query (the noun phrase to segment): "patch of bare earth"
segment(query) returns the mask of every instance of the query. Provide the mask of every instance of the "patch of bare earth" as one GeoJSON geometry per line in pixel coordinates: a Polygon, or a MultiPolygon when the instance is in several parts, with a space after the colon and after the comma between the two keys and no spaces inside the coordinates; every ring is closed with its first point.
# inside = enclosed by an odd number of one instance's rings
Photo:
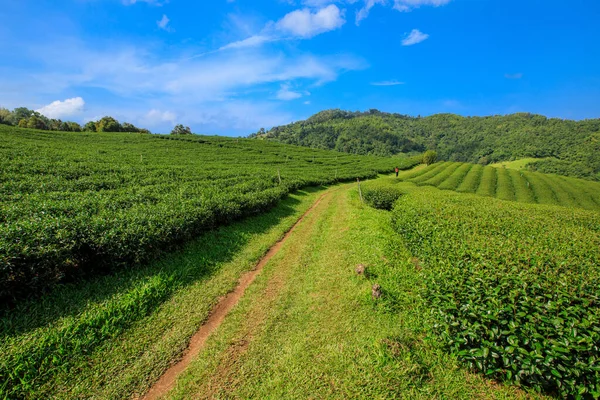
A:
{"type": "MultiPolygon", "coordinates": [[[[273,246],[258,263],[253,270],[243,274],[234,290],[219,300],[207,319],[191,339],[189,345],[182,358],[163,373],[159,379],[142,398],[142,400],[152,400],[163,396],[173,388],[177,378],[188,366],[204,347],[208,338],[222,323],[227,315],[240,300],[247,289],[271,258],[276,255],[297,227],[314,208],[318,206],[323,199],[328,193],[325,193],[305,212],[280,241],[273,246]]],[[[246,350],[251,337],[252,326],[263,320],[256,314],[253,318],[249,318],[248,333],[245,339],[233,344],[229,351],[229,365],[233,365],[236,358],[246,350]]],[[[268,289],[269,295],[274,297],[277,292],[273,286],[278,283],[274,280],[268,289]]],[[[218,368],[227,370],[227,363],[218,368]]]]}

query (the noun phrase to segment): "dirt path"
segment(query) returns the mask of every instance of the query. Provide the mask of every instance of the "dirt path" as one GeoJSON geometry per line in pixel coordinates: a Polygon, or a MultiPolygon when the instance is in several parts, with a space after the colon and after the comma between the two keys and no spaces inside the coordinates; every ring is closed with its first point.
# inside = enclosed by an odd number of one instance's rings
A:
{"type": "Polygon", "coordinates": [[[153,400],[165,395],[174,385],[178,376],[183,372],[203,348],[208,338],[222,323],[227,315],[242,297],[246,289],[250,286],[257,276],[272,257],[276,255],[287,240],[297,227],[304,219],[330,192],[326,192],[305,212],[279,242],[272,246],[262,259],[258,262],[254,269],[245,273],[240,279],[238,284],[235,289],[219,301],[216,306],[212,310],[208,319],[199,329],[191,339],[190,343],[181,360],[169,368],[141,399],[145,400],[153,400]]]}

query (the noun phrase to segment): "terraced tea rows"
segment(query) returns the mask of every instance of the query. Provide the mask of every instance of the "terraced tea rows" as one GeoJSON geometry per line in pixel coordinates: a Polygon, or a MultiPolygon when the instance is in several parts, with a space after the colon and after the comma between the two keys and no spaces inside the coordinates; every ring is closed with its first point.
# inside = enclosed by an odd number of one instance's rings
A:
{"type": "Polygon", "coordinates": [[[400,175],[400,179],[420,185],[432,186],[445,190],[452,190],[465,193],[473,193],[483,196],[495,197],[504,200],[575,207],[594,210],[600,210],[600,183],[555,175],[551,175],[534,172],[513,170],[501,167],[483,166],[476,164],[453,162],[441,162],[419,169],[404,172],[400,175]]]}

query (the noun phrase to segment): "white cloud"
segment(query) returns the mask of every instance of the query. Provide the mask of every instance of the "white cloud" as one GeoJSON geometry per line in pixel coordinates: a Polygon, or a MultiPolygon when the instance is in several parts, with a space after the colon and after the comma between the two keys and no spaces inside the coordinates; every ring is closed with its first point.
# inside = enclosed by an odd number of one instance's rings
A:
{"type": "Polygon", "coordinates": [[[288,84],[282,84],[279,91],[277,93],[276,97],[277,99],[287,101],[297,99],[303,96],[302,95],[301,93],[290,90],[290,85],[288,84]]]}
{"type": "Polygon", "coordinates": [[[394,0],[394,4],[393,8],[399,11],[406,12],[410,11],[413,9],[418,8],[422,6],[431,6],[438,7],[449,3],[452,0],[394,0]]]}
{"type": "Polygon", "coordinates": [[[303,104],[305,105],[309,105],[312,103],[309,101],[304,101],[303,104]]]}
{"type": "Polygon", "coordinates": [[[168,111],[160,111],[156,109],[153,109],[147,113],[144,117],[145,122],[154,126],[161,123],[167,122],[175,125],[177,117],[175,113],[168,111]]]}
{"type": "Polygon", "coordinates": [[[523,77],[523,73],[521,73],[507,74],[509,73],[505,74],[505,78],[515,80],[521,79],[523,77]]]}
{"type": "Polygon", "coordinates": [[[360,21],[368,17],[370,10],[377,4],[385,4],[385,0],[365,0],[364,5],[356,14],[356,25],[359,25],[360,21]]]}
{"type": "Polygon", "coordinates": [[[49,118],[59,119],[72,116],[77,114],[84,110],[85,101],[80,97],[75,98],[67,99],[63,101],[55,101],[35,111],[49,118]]]}
{"type": "Polygon", "coordinates": [[[160,21],[157,21],[157,26],[161,29],[162,29],[166,31],[170,31],[170,27],[168,25],[170,21],[170,20],[164,13],[160,21]]]}
{"type": "Polygon", "coordinates": [[[339,8],[336,5],[332,4],[313,13],[310,9],[304,9],[291,12],[286,15],[279,21],[275,25],[278,30],[296,37],[305,38],[310,38],[319,34],[340,28],[346,22],[339,8]]]}
{"type": "Polygon", "coordinates": [[[243,40],[233,42],[219,48],[219,50],[236,49],[259,46],[265,43],[270,42],[277,40],[277,39],[268,36],[260,35],[255,35],[243,40]]]}
{"type": "Polygon", "coordinates": [[[145,3],[156,6],[161,6],[169,2],[167,1],[169,0],[162,0],[164,1],[158,0],[123,0],[123,4],[128,5],[133,5],[137,3],[145,3]]]}
{"type": "Polygon", "coordinates": [[[400,81],[394,80],[388,80],[390,81],[386,81],[372,82],[371,85],[376,86],[389,86],[404,85],[405,83],[400,81]]]}
{"type": "Polygon", "coordinates": [[[402,41],[402,45],[405,46],[409,46],[417,44],[429,38],[429,35],[421,32],[421,31],[417,29],[413,29],[402,41]]]}

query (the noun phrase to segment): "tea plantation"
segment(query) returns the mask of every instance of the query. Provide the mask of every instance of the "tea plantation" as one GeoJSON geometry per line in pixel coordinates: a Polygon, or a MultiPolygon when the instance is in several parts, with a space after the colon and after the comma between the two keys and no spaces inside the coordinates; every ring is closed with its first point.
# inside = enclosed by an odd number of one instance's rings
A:
{"type": "Polygon", "coordinates": [[[433,186],[441,189],[492,197],[505,200],[533,203],[557,205],[595,210],[600,210],[600,183],[575,178],[504,168],[457,162],[440,162],[426,167],[405,172],[399,176],[402,180],[414,183],[420,186],[433,186]]]}
{"type": "MultiPolygon", "coordinates": [[[[389,158],[363,157],[254,140],[190,136],[182,137],[122,133],[112,134],[52,132],[21,129],[0,125],[0,298],[14,298],[51,287],[58,282],[117,268],[139,265],[217,225],[270,208],[289,192],[301,187],[375,176],[381,171],[390,171],[394,166],[389,158]]],[[[405,158],[404,167],[410,167],[418,161],[405,158]]]]}
{"type": "MultiPolygon", "coordinates": [[[[510,381],[563,397],[599,397],[600,388],[600,213],[572,208],[511,202],[426,188],[419,188],[400,198],[392,212],[393,226],[415,258],[416,271],[422,278],[421,295],[431,313],[435,339],[470,367],[490,377],[510,381]]],[[[444,164],[430,170],[437,174],[451,168],[456,171],[465,164],[444,164]]],[[[551,182],[555,178],[536,175],[540,182],[551,182]]]]}

